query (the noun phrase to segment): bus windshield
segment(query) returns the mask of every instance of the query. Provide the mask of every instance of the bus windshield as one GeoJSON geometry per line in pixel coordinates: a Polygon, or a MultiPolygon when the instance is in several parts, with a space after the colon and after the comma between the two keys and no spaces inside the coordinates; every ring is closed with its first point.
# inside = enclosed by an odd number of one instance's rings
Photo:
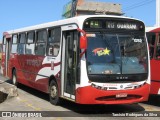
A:
{"type": "Polygon", "coordinates": [[[88,45],[86,54],[87,56],[87,66],[88,74],[136,74],[147,73],[148,69],[147,62],[147,51],[146,42],[144,37],[144,33],[138,33],[140,32],[132,33],[134,32],[130,33],[125,32],[125,34],[123,33],[118,33],[120,34],[114,33],[99,33],[94,32],[90,33],[87,33],[88,45]]]}

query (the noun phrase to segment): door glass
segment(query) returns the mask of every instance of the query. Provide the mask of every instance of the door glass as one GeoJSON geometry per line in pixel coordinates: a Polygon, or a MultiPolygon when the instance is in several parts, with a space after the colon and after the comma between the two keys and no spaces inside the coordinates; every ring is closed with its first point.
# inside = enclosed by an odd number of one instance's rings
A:
{"type": "Polygon", "coordinates": [[[156,58],[160,60],[160,33],[158,36],[157,43],[156,56],[156,58]]]}
{"type": "Polygon", "coordinates": [[[64,91],[70,94],[74,95],[75,93],[74,94],[76,79],[77,79],[76,75],[77,77],[77,46],[76,48],[77,44],[77,41],[75,36],[77,35],[76,32],[73,31],[66,34],[66,38],[65,53],[66,51],[65,56],[65,69],[64,67],[65,75],[64,79],[65,83],[64,81],[65,84],[64,91]]]}
{"type": "Polygon", "coordinates": [[[152,59],[154,56],[154,48],[156,37],[156,35],[155,34],[151,34],[147,36],[148,38],[148,42],[149,48],[150,58],[152,59]]]}
{"type": "Polygon", "coordinates": [[[6,76],[8,76],[8,73],[10,72],[7,72],[11,69],[8,69],[9,65],[8,67],[9,63],[10,56],[10,52],[11,48],[10,50],[11,44],[11,38],[7,38],[6,41],[6,46],[5,50],[6,48],[5,53],[5,66],[6,72],[6,76]]]}
{"type": "Polygon", "coordinates": [[[66,59],[65,64],[66,68],[65,66],[66,71],[65,69],[66,73],[64,74],[66,75],[65,80],[66,78],[65,82],[66,80],[65,85],[66,83],[65,87],[66,85],[65,90],[68,94],[69,93],[73,92],[72,89],[72,79],[73,81],[72,76],[73,78],[72,73],[72,49],[71,51],[72,47],[71,36],[67,36],[66,47],[66,51],[65,49],[66,52],[65,57],[66,59]]]}

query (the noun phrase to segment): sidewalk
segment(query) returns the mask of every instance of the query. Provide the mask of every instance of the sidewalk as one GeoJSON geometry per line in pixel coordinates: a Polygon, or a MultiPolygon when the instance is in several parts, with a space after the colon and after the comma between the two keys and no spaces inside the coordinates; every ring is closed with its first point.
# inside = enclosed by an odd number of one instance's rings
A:
{"type": "Polygon", "coordinates": [[[18,96],[18,94],[17,87],[4,81],[5,80],[0,80],[0,103],[4,102],[6,99],[16,96],[18,96]]]}

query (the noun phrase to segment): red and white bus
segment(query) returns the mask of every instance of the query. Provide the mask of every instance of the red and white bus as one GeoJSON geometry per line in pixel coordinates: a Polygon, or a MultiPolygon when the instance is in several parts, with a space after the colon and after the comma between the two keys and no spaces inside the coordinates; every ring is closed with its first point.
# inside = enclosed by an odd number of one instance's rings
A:
{"type": "Polygon", "coordinates": [[[17,85],[20,83],[44,92],[49,94],[51,104],[59,104],[60,98],[64,98],[80,104],[126,104],[135,103],[148,100],[150,84],[149,54],[147,44],[145,32],[145,27],[144,23],[136,19],[119,16],[95,15],[88,16],[81,16],[53,22],[38,25],[10,31],[4,32],[3,39],[3,47],[2,70],[3,75],[13,79],[13,84],[17,85]]]}
{"type": "Polygon", "coordinates": [[[149,46],[150,56],[151,74],[151,87],[150,94],[160,95],[160,27],[147,27],[146,29],[148,42],[149,46]]]}

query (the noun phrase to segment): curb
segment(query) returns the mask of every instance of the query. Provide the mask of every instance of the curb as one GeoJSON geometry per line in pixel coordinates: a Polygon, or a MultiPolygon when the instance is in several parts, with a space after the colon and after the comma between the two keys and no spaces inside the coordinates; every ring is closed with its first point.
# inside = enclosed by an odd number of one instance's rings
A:
{"type": "Polygon", "coordinates": [[[18,91],[17,87],[4,81],[0,80],[0,103],[4,102],[5,100],[10,98],[18,96],[18,91]]]}

